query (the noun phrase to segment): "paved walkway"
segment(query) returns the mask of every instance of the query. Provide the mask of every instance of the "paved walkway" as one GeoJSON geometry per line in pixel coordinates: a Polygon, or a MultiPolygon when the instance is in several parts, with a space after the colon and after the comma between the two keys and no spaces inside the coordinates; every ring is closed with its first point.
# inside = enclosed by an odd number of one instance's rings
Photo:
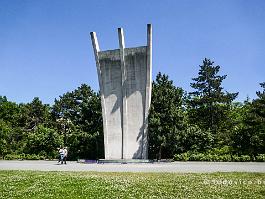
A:
{"type": "Polygon", "coordinates": [[[20,161],[16,161],[12,160],[10,161],[0,160],[0,170],[27,170],[50,171],[86,171],[109,172],[168,172],[191,173],[197,173],[220,172],[260,172],[265,173],[265,162],[183,162],[161,163],[140,163],[120,164],[116,163],[96,164],[88,164],[73,162],[69,162],[65,165],[57,164],[57,161],[25,161],[27,160],[20,161]]]}

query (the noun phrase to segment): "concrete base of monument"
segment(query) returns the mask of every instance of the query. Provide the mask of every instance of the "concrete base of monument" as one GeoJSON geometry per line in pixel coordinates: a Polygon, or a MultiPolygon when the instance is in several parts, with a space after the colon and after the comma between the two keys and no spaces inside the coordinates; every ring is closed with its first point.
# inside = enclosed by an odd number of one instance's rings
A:
{"type": "Polygon", "coordinates": [[[82,159],[78,159],[77,161],[78,163],[91,164],[97,164],[114,163],[126,164],[131,163],[151,163],[155,162],[153,160],[143,159],[104,159],[94,160],[82,159]]]}
{"type": "Polygon", "coordinates": [[[164,163],[168,163],[172,162],[172,159],[163,159],[159,160],[143,159],[101,159],[97,160],[85,159],[78,159],[77,162],[79,163],[92,164],[96,164],[113,163],[119,163],[123,164],[132,163],[160,163],[158,162],[164,163]]]}
{"type": "Polygon", "coordinates": [[[153,163],[153,160],[145,159],[99,159],[97,163],[99,164],[112,163],[119,163],[123,164],[132,163],[153,163]]]}
{"type": "Polygon", "coordinates": [[[83,159],[78,159],[77,162],[80,163],[93,164],[97,163],[99,161],[97,160],[83,159]]]}

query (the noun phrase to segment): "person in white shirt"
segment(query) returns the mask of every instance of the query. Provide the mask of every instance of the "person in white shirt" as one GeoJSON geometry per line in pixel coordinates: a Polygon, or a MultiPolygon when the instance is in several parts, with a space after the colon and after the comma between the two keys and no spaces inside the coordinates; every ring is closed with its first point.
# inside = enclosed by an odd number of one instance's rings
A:
{"type": "Polygon", "coordinates": [[[66,163],[67,156],[68,154],[67,147],[64,147],[63,152],[64,150],[64,155],[62,163],[63,165],[63,160],[65,165],[66,163]]]}
{"type": "Polygon", "coordinates": [[[65,152],[63,147],[60,147],[59,152],[59,159],[58,164],[60,161],[62,165],[63,164],[64,156],[65,156],[65,152]]]}

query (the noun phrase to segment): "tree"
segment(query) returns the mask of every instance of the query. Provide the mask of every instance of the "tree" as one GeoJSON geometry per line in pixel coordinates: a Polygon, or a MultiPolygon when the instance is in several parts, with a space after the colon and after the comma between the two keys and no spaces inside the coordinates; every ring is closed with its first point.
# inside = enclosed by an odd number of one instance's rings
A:
{"type": "Polygon", "coordinates": [[[9,136],[12,129],[9,125],[7,125],[1,118],[0,121],[0,157],[3,157],[10,152],[10,147],[9,149],[10,143],[8,143],[8,136],[9,136]]]}
{"type": "Polygon", "coordinates": [[[263,89],[262,93],[261,91],[256,92],[258,98],[254,100],[251,102],[247,102],[245,105],[245,110],[246,110],[243,116],[243,122],[241,128],[238,129],[235,133],[233,138],[234,142],[233,145],[237,152],[243,154],[249,154],[255,156],[260,153],[265,153],[265,82],[260,83],[260,84],[263,89]]]}
{"type": "Polygon", "coordinates": [[[95,159],[104,157],[104,147],[102,118],[100,98],[98,94],[93,91],[89,86],[83,84],[72,92],[68,92],[61,96],[59,100],[56,99],[53,107],[52,112],[54,119],[57,123],[57,127],[58,129],[64,137],[64,145],[71,147],[69,151],[69,156],[78,156],[78,157],[95,159]]]}
{"type": "Polygon", "coordinates": [[[153,82],[152,91],[152,98],[149,117],[149,158],[155,158],[159,159],[164,158],[172,158],[176,152],[178,143],[177,142],[177,137],[183,129],[184,114],[182,105],[183,101],[183,91],[181,88],[177,88],[173,85],[173,81],[169,80],[168,76],[159,72],[156,77],[156,81],[153,82]]]}
{"type": "Polygon", "coordinates": [[[178,135],[177,140],[177,153],[190,152],[204,152],[212,148],[214,139],[212,133],[209,131],[204,131],[200,129],[197,125],[193,125],[191,124],[185,123],[185,127],[183,131],[178,135]]]}
{"type": "Polygon", "coordinates": [[[3,156],[6,154],[10,153],[19,152],[23,151],[24,143],[23,144],[24,138],[23,132],[19,126],[19,122],[21,115],[21,111],[19,107],[16,103],[8,101],[6,97],[1,97],[0,95],[0,121],[1,125],[0,129],[0,133],[2,149],[3,156]]]}
{"type": "Polygon", "coordinates": [[[8,101],[6,97],[4,96],[5,97],[0,96],[0,119],[1,119],[7,123],[8,123],[12,126],[16,127],[17,125],[18,120],[20,116],[20,111],[19,107],[16,103],[8,101]]]}
{"type": "Polygon", "coordinates": [[[28,132],[29,131],[33,131],[38,125],[43,124],[43,125],[51,127],[52,123],[51,122],[51,110],[49,105],[45,104],[43,104],[41,100],[37,97],[35,97],[32,101],[31,103],[24,104],[20,104],[19,107],[21,111],[20,124],[21,127],[23,127],[24,131],[28,132]]]}
{"type": "Polygon", "coordinates": [[[32,131],[27,134],[27,144],[25,149],[24,152],[28,154],[40,154],[53,158],[57,156],[57,150],[58,146],[62,145],[63,141],[61,136],[53,129],[45,127],[41,124],[40,124],[32,131]]]}
{"type": "Polygon", "coordinates": [[[190,123],[198,125],[201,129],[205,131],[209,130],[218,138],[216,139],[220,141],[226,138],[226,135],[223,135],[221,132],[222,127],[224,127],[225,122],[228,121],[228,115],[232,101],[237,97],[238,93],[234,93],[224,92],[221,86],[222,82],[228,76],[224,75],[222,76],[218,75],[220,70],[220,66],[214,66],[214,62],[209,59],[205,58],[203,61],[203,65],[201,65],[199,70],[198,77],[192,79],[194,82],[190,84],[195,91],[189,93],[189,99],[187,100],[188,108],[188,112],[190,123]]]}

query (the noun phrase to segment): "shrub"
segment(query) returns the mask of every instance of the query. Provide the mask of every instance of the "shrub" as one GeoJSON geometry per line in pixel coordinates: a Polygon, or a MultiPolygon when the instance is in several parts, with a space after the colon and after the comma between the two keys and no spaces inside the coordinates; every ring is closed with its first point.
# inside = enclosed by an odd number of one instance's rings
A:
{"type": "Polygon", "coordinates": [[[251,161],[251,157],[248,155],[241,155],[239,158],[241,162],[247,162],[251,161]]]}
{"type": "Polygon", "coordinates": [[[173,158],[174,161],[181,161],[182,160],[181,155],[182,154],[175,154],[173,158]]]}
{"type": "MultiPolygon", "coordinates": [[[[193,152],[195,153],[190,152],[186,152],[188,153],[177,154],[174,156],[174,160],[177,161],[212,161],[229,162],[233,161],[238,162],[247,162],[252,160],[250,156],[248,155],[240,155],[242,156],[227,154],[219,155],[215,154],[205,153],[199,153],[193,152]]],[[[260,155],[256,157],[256,161],[260,161],[261,162],[265,161],[265,154],[260,154],[260,155]]]]}
{"type": "Polygon", "coordinates": [[[232,160],[235,162],[240,162],[241,161],[239,156],[237,155],[232,155],[232,160]]]}
{"type": "Polygon", "coordinates": [[[199,153],[196,154],[195,152],[195,154],[191,154],[189,158],[190,161],[200,161],[203,159],[203,155],[205,154],[199,153]]]}
{"type": "Polygon", "coordinates": [[[45,156],[33,154],[26,154],[25,159],[28,160],[45,160],[45,156]]]}
{"type": "Polygon", "coordinates": [[[5,155],[4,159],[7,160],[13,160],[20,159],[20,156],[15,154],[9,154],[5,155]]]}
{"type": "Polygon", "coordinates": [[[183,154],[178,154],[174,155],[174,156],[173,160],[178,161],[188,161],[189,159],[189,154],[187,153],[181,153],[183,154]]]}
{"type": "Polygon", "coordinates": [[[201,159],[203,161],[211,161],[211,155],[209,154],[202,154],[201,159]]]}
{"type": "Polygon", "coordinates": [[[231,162],[232,160],[232,158],[230,154],[226,154],[219,156],[219,161],[226,162],[231,162]]]}
{"type": "Polygon", "coordinates": [[[18,159],[27,160],[45,160],[45,156],[38,155],[34,154],[8,154],[3,158],[6,160],[20,160],[18,159]]]}
{"type": "Polygon", "coordinates": [[[259,154],[257,155],[255,160],[259,162],[265,162],[265,154],[259,154]]]}
{"type": "Polygon", "coordinates": [[[220,159],[218,155],[214,154],[212,156],[212,161],[219,161],[219,159],[220,159]]]}
{"type": "Polygon", "coordinates": [[[208,153],[216,155],[223,155],[230,154],[232,150],[233,149],[229,146],[224,146],[221,148],[214,148],[206,152],[208,153]]]}

